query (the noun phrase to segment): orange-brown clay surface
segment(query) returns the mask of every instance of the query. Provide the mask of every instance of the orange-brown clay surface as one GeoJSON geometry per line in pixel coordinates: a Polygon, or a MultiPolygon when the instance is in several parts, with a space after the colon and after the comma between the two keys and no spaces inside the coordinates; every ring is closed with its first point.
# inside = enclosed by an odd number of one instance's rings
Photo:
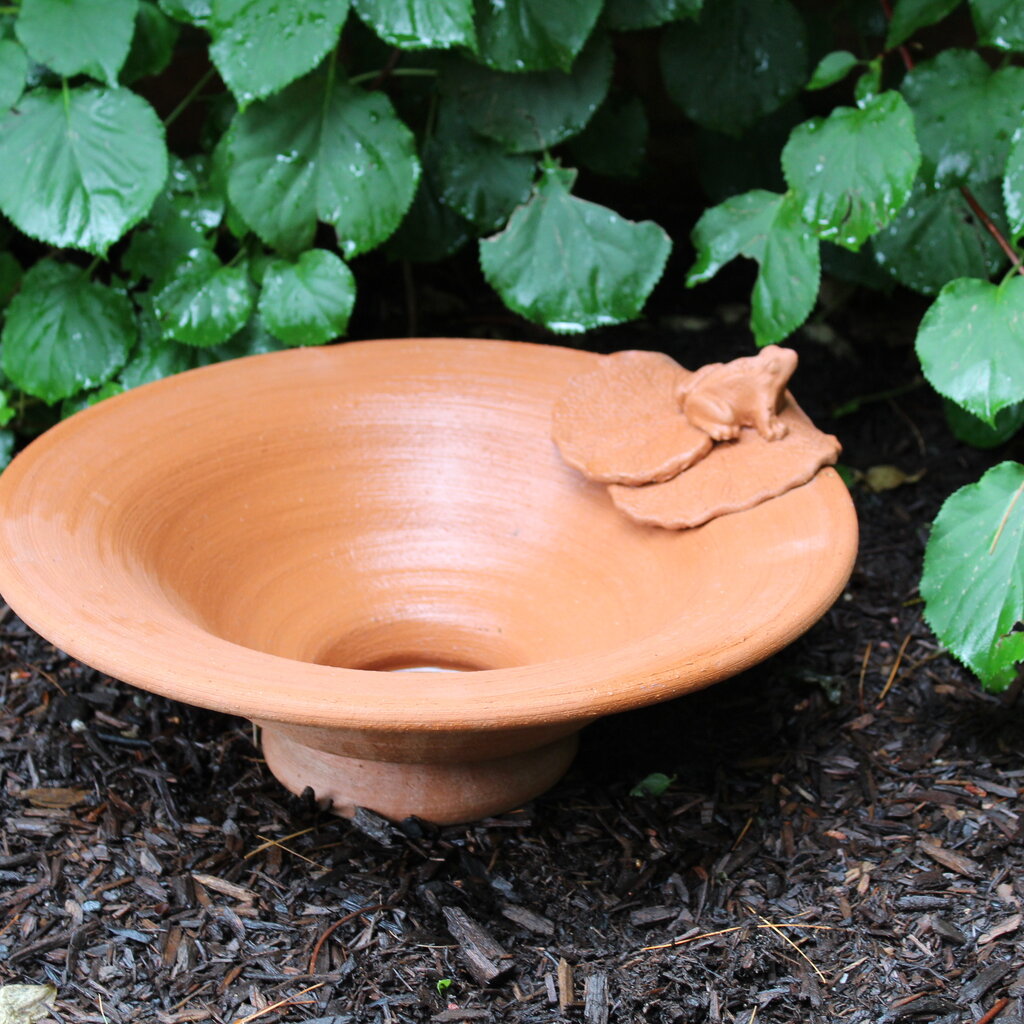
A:
{"type": "Polygon", "coordinates": [[[551,435],[566,462],[592,481],[607,484],[613,504],[637,523],[671,529],[691,528],[767,501],[810,481],[822,467],[836,463],[841,448],[836,439],[817,430],[785,388],[799,361],[794,351],[772,345],[753,356],[707,365],[692,373],[662,353],[623,351],[601,358],[596,367],[571,379],[555,405],[551,435]]]}
{"type": "Polygon", "coordinates": [[[553,407],[570,379],[600,364],[592,353],[515,343],[435,339],[365,342],[271,354],[197,370],[117,396],[64,421],[29,447],[0,478],[0,592],[31,626],[73,656],[127,682],[174,698],[248,717],[267,728],[270,767],[294,790],[309,785],[344,809],[360,802],[397,817],[415,812],[439,821],[465,820],[519,803],[550,785],[571,758],[573,732],[597,716],[683,694],[751,666],[795,638],[828,608],[848,578],[856,548],[856,520],[846,488],[830,468],[783,496],[688,531],[639,526],[614,508],[606,486],[588,481],[563,461],[549,436],[553,407]],[[431,673],[392,671],[419,665],[448,669],[431,673]]]}

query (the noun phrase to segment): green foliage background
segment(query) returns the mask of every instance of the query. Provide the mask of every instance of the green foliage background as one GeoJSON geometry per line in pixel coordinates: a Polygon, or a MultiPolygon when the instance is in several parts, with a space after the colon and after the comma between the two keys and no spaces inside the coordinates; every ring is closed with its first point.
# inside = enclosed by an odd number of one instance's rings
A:
{"type": "MultiPolygon", "coordinates": [[[[118,391],[209,362],[343,337],[359,295],[361,255],[380,248],[396,258],[435,261],[475,244],[484,276],[508,308],[553,332],[575,333],[636,318],[665,269],[673,241],[654,220],[634,222],[578,193],[579,171],[627,179],[643,165],[650,103],[662,94],[698,129],[698,176],[711,184],[711,204],[691,228],[696,257],[686,283],[699,286],[740,256],[757,264],[749,327],[758,345],[783,341],[803,324],[817,304],[822,262],[864,281],[897,282],[933,299],[916,341],[924,375],[948,401],[951,428],[972,443],[995,445],[1024,424],[1024,273],[1017,244],[1024,229],[1024,4],[997,0],[852,0],[825,5],[777,0],[106,0],[11,0],[0,8],[0,463],[8,459],[17,439],[118,391]],[[658,83],[645,94],[620,87],[620,64],[632,36],[658,64],[658,83]],[[170,153],[166,129],[201,105],[205,121],[197,146],[170,153]],[[176,106],[156,112],[152,84],[181,68],[176,106]]],[[[935,525],[922,584],[929,620],[941,639],[994,689],[1008,685],[1015,673],[1024,603],[1018,541],[1024,468],[1006,464],[950,499],[935,525]]]]}

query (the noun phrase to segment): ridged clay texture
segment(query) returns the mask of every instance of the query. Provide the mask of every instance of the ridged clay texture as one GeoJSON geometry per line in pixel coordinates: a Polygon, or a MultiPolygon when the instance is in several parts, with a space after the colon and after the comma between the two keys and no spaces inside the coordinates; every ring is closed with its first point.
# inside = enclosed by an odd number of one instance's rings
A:
{"type": "Polygon", "coordinates": [[[34,441],[0,477],[0,590],[18,615],[56,646],[107,674],[167,697],[249,718],[262,726],[269,767],[295,792],[310,786],[344,814],[363,804],[395,819],[414,814],[440,822],[468,820],[517,806],[554,783],[571,761],[577,731],[596,717],[678,696],[750,667],[787,644],[824,613],[848,579],[856,549],[857,523],[846,487],[830,468],[781,497],[691,530],[675,531],[635,524],[613,506],[606,486],[588,481],[563,461],[550,437],[552,410],[570,378],[597,367],[598,356],[580,351],[510,342],[429,339],[362,342],[269,354],[191,371],[119,395],[71,417],[34,441]],[[394,672],[424,665],[442,672],[394,672]]]}

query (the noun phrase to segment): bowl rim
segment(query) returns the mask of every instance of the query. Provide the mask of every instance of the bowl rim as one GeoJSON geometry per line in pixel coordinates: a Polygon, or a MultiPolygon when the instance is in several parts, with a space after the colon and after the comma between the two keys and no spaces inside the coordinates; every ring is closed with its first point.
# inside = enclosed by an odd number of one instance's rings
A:
{"type": "MultiPolygon", "coordinates": [[[[530,357],[545,353],[586,366],[597,354],[544,344],[473,339],[421,338],[348,342],[328,347],[284,350],[194,369],[136,388],[76,414],[47,431],[19,453],[0,477],[0,590],[12,608],[30,627],[71,656],[111,676],[169,698],[253,719],[332,729],[438,732],[521,729],[593,718],[679,696],[748,669],[796,639],[828,610],[845,587],[857,553],[857,519],[848,489],[833,468],[822,470],[807,484],[771,501],[789,501],[796,511],[803,501],[823,510],[830,525],[829,544],[814,551],[814,565],[806,584],[778,613],[727,625],[721,642],[695,649],[679,624],[611,651],[505,668],[432,673],[425,701],[421,674],[322,666],[260,652],[208,633],[182,615],[168,615],[148,643],[132,637],[129,625],[108,622],[98,629],[95,614],[83,615],[82,599],[47,553],[47,531],[60,528],[53,522],[16,529],[9,510],[17,507],[18,488],[58,449],[114,415],[150,400],[148,396],[186,391],[196,379],[259,374],[289,360],[315,368],[325,359],[341,359],[368,346],[411,347],[457,358],[459,348],[509,346],[530,357]]],[[[758,507],[721,518],[757,523],[758,507]]]]}

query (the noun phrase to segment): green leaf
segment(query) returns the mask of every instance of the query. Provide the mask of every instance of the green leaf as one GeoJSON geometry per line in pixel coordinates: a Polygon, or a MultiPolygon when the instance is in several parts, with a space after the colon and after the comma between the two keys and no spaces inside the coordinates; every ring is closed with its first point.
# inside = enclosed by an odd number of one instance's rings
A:
{"type": "Polygon", "coordinates": [[[313,69],[336,44],[348,11],[348,0],[238,0],[213,0],[209,29],[213,39],[210,48],[211,58],[226,83],[241,105],[272,95],[313,69]]]}
{"type": "Polygon", "coordinates": [[[980,280],[962,278],[949,282],[926,313],[918,330],[916,348],[925,376],[937,391],[994,427],[999,410],[1024,400],[1024,278],[1014,275],[999,285],[980,280]]]}
{"type": "Polygon", "coordinates": [[[61,403],[60,414],[61,419],[65,419],[85,409],[93,406],[106,399],[122,393],[125,389],[115,381],[108,381],[100,387],[91,391],[83,392],[66,399],[61,403]]]}
{"type": "Polygon", "coordinates": [[[259,313],[268,330],[287,345],[292,346],[323,344],[345,334],[355,298],[356,288],[353,274],[337,255],[322,249],[312,249],[302,254],[296,263],[276,260],[266,270],[259,302],[259,313]]]}
{"type": "Polygon", "coordinates": [[[14,105],[22,94],[28,72],[28,59],[23,48],[16,41],[0,38],[0,110],[6,110],[14,105]]]}
{"type": "Polygon", "coordinates": [[[462,45],[472,50],[476,48],[476,36],[473,20],[473,0],[353,0],[357,15],[382,39],[391,45],[405,50],[415,50],[428,48],[445,49],[462,45]]]}
{"type": "Polygon", "coordinates": [[[1007,161],[1011,136],[1020,123],[1020,111],[1024,106],[1024,68],[1009,66],[993,72],[977,52],[962,50],[947,50],[908,73],[900,87],[915,115],[917,134],[923,157],[921,170],[935,185],[984,183],[1002,175],[1007,161]]]}
{"type": "Polygon", "coordinates": [[[1007,161],[1003,183],[1003,195],[1010,231],[1016,240],[1024,233],[1024,126],[1019,126],[1013,134],[1007,161]]]}
{"type": "Polygon", "coordinates": [[[215,145],[212,152],[209,184],[211,191],[223,201],[225,210],[224,219],[225,225],[235,238],[241,240],[252,231],[230,199],[228,187],[228,173],[231,161],[230,154],[230,132],[226,132],[215,145]]]}
{"type": "Polygon", "coordinates": [[[147,219],[153,224],[160,224],[172,219],[187,221],[198,230],[210,231],[218,227],[224,219],[225,209],[225,197],[212,185],[213,169],[203,157],[193,157],[189,163],[173,156],[164,189],[154,202],[147,219]]]}
{"type": "Polygon", "coordinates": [[[90,281],[79,268],[44,258],[25,274],[20,291],[9,304],[3,333],[2,366],[4,373],[19,389],[52,403],[108,381],[124,363],[136,336],[130,300],[109,287],[90,281]]]}
{"type": "Polygon", "coordinates": [[[887,224],[908,199],[921,157],[915,138],[911,112],[898,92],[886,91],[861,108],[837,107],[826,119],[814,118],[795,129],[782,153],[782,166],[789,187],[797,194],[804,218],[814,227],[819,237],[856,250],[868,237],[887,224]]]}
{"type": "Polygon", "coordinates": [[[0,209],[26,234],[58,247],[72,247],[102,254],[147,212],[167,176],[167,159],[163,128],[154,111],[142,98],[125,89],[108,89],[91,86],[65,91],[38,89],[24,96],[16,109],[0,118],[0,209]]]}
{"type": "Polygon", "coordinates": [[[863,108],[878,97],[882,90],[882,60],[878,58],[869,62],[866,71],[859,76],[855,84],[854,93],[857,107],[863,108]]]}
{"type": "Polygon", "coordinates": [[[489,0],[475,0],[478,53],[482,61],[495,70],[509,72],[539,71],[554,69],[568,72],[593,30],[602,6],[602,0],[575,0],[571,3],[552,3],[548,0],[503,0],[499,4],[489,0]]]}
{"type": "Polygon", "coordinates": [[[191,369],[196,365],[196,349],[177,342],[156,337],[150,337],[144,339],[118,378],[124,389],[129,389],[191,369]]]}
{"type": "Polygon", "coordinates": [[[123,83],[129,84],[143,77],[161,74],[169,65],[179,33],[178,24],[167,17],[157,5],[149,0],[140,0],[136,16],[134,32],[128,56],[121,71],[120,78],[123,83]]]}
{"type": "Polygon", "coordinates": [[[429,173],[438,197],[442,202],[482,231],[493,231],[504,224],[515,207],[528,199],[535,172],[535,161],[528,155],[507,153],[499,144],[472,131],[460,117],[449,115],[447,105],[442,105],[436,135],[436,145],[429,146],[429,173]]]}
{"type": "Polygon", "coordinates": [[[170,17],[177,21],[199,27],[205,27],[210,19],[212,0],[158,0],[160,8],[170,17]]]}
{"type": "Polygon", "coordinates": [[[759,121],[740,138],[709,129],[697,129],[693,144],[698,180],[711,205],[747,191],[761,189],[785,193],[786,186],[779,162],[779,155],[793,128],[804,119],[795,101],[759,121]]]}
{"type": "Polygon", "coordinates": [[[799,208],[793,196],[756,190],[729,199],[704,213],[693,230],[692,239],[699,258],[686,279],[689,287],[710,279],[727,263],[739,256],[754,259],[760,267],[752,299],[751,327],[758,345],[772,344],[785,338],[803,323],[813,308],[817,296],[820,277],[820,255],[818,241],[799,215],[799,208]]]}
{"type": "Polygon", "coordinates": [[[630,790],[630,796],[637,797],[662,796],[676,780],[677,776],[670,776],[663,773],[652,773],[645,777],[630,790]]]}
{"type": "Polygon", "coordinates": [[[0,312],[4,309],[17,290],[22,278],[22,268],[16,258],[9,252],[0,252],[0,312]]]}
{"type": "Polygon", "coordinates": [[[821,59],[813,72],[806,89],[812,91],[823,89],[841,80],[855,67],[861,63],[855,55],[845,50],[830,52],[821,59]]]}
{"type": "Polygon", "coordinates": [[[971,11],[976,31],[981,45],[987,45],[1009,51],[1024,51],[1024,10],[1018,0],[971,0],[971,11]]]}
{"type": "Polygon", "coordinates": [[[443,66],[440,87],[447,101],[474,130],[500,144],[511,153],[525,153],[552,147],[580,132],[594,114],[607,95],[612,72],[612,52],[606,36],[596,35],[584,49],[569,75],[558,70],[520,74],[496,72],[466,60],[450,59],[443,66]]]}
{"type": "Polygon", "coordinates": [[[429,144],[423,155],[424,169],[413,204],[399,228],[385,244],[385,251],[390,258],[409,260],[415,262],[437,262],[458,250],[477,234],[470,223],[450,206],[441,201],[434,166],[436,160],[429,152],[438,148],[429,144]]]}
{"type": "Polygon", "coordinates": [[[0,391],[0,427],[6,427],[15,416],[17,411],[10,405],[9,397],[6,392],[0,391]]]}
{"type": "Polygon", "coordinates": [[[287,346],[267,331],[258,313],[254,313],[242,330],[226,343],[208,348],[196,349],[197,365],[202,366],[247,356],[282,350],[287,346]]]}
{"type": "Polygon", "coordinates": [[[736,136],[795,96],[807,82],[807,45],[804,21],[788,0],[716,0],[705,8],[698,24],[678,23],[670,26],[662,38],[660,54],[662,73],[669,96],[690,118],[701,125],[736,136]]]}
{"type": "Polygon", "coordinates": [[[885,43],[886,49],[891,49],[900,45],[918,30],[936,23],[944,18],[960,4],[961,0],[898,0],[894,7],[885,43]]]}
{"type": "Polygon", "coordinates": [[[163,338],[201,347],[213,346],[228,340],[246,324],[253,309],[253,289],[246,270],[241,267],[224,267],[213,253],[204,251],[154,296],[154,309],[163,338]]]}
{"type": "Polygon", "coordinates": [[[480,242],[480,258],[484,275],[510,309],[558,333],[575,333],[636,318],[663,270],[672,244],[667,234],[654,222],[629,222],[607,208],[571,196],[570,191],[576,172],[547,165],[530,201],[515,212],[504,231],[480,242]]]}
{"type": "Polygon", "coordinates": [[[1024,424],[1024,403],[1019,403],[1002,408],[996,415],[994,425],[989,424],[970,413],[949,399],[943,399],[944,413],[949,427],[958,440],[981,449],[989,449],[997,447],[1009,440],[1024,424]]]}
{"type": "Polygon", "coordinates": [[[617,31],[628,31],[653,28],[685,18],[696,18],[700,14],[704,0],[607,0],[605,11],[605,19],[610,28],[617,31]]]}
{"type": "Polygon", "coordinates": [[[15,28],[18,38],[33,59],[63,77],[85,74],[113,85],[128,54],[133,33],[138,0],[22,0],[15,28]]]}
{"type": "Polygon", "coordinates": [[[648,130],[648,122],[642,100],[634,94],[613,90],[595,114],[582,133],[572,139],[569,145],[572,153],[587,168],[597,173],[614,177],[633,177],[639,174],[644,159],[648,130]]]}
{"type": "Polygon", "coordinates": [[[876,291],[891,294],[894,283],[894,279],[877,264],[872,240],[868,240],[857,252],[825,242],[821,242],[821,265],[823,274],[876,291]]]}
{"type": "MultiPolygon", "coordinates": [[[[990,278],[1006,265],[1006,258],[995,240],[973,214],[958,187],[935,190],[918,180],[907,202],[890,224],[873,238],[877,263],[899,282],[924,294],[936,294],[952,279],[962,277],[990,278]]],[[[999,185],[993,182],[976,188],[976,195],[982,206],[1003,230],[999,185]]]]}
{"type": "Polygon", "coordinates": [[[0,469],[5,468],[10,462],[13,457],[14,447],[16,438],[13,430],[0,430],[0,469]]]}
{"type": "Polygon", "coordinates": [[[413,200],[420,173],[413,136],[382,92],[365,92],[333,80],[330,74],[317,73],[297,82],[269,100],[252,105],[235,118],[229,144],[228,194],[244,219],[265,242],[279,250],[292,254],[310,247],[318,219],[334,225],[342,253],[347,258],[378,246],[397,228],[413,200]]]}
{"type": "Polygon", "coordinates": [[[202,259],[202,252],[212,252],[213,244],[208,231],[198,227],[190,219],[171,217],[156,225],[140,228],[132,234],[131,241],[122,258],[123,269],[129,274],[133,283],[145,278],[153,281],[158,287],[177,274],[180,265],[202,259]]]}
{"type": "Polygon", "coordinates": [[[977,483],[963,487],[947,499],[934,522],[926,550],[920,593],[925,602],[925,619],[945,646],[980,678],[987,690],[1004,690],[1015,678],[1015,662],[1024,659],[1024,634],[1014,630],[1024,614],[1024,506],[1024,466],[1014,462],[1004,462],[987,471],[977,483]]]}

